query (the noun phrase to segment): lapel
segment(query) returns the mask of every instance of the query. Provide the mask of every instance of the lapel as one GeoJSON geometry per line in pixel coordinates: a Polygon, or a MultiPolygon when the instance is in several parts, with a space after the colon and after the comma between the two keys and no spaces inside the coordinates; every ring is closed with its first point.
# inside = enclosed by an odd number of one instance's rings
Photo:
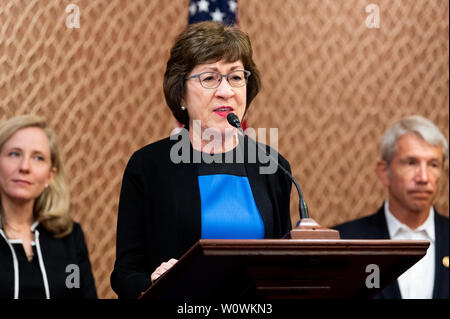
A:
{"type": "MultiPolygon", "coordinates": [[[[174,220],[178,221],[174,225],[176,228],[174,234],[177,238],[177,242],[181,244],[177,247],[180,255],[182,254],[198,241],[201,237],[201,200],[198,182],[198,165],[193,158],[193,149],[191,143],[189,143],[189,161],[173,164],[170,159],[166,159],[172,164],[168,166],[168,170],[166,173],[167,178],[173,187],[177,197],[175,205],[176,205],[174,220]]],[[[169,148],[166,154],[170,154],[170,148],[178,141],[174,140],[170,140],[168,144],[169,148]]],[[[189,138],[188,135],[183,138],[189,138]]]]}
{"type": "Polygon", "coordinates": [[[265,233],[265,238],[273,238],[273,227],[272,204],[270,200],[266,186],[268,184],[266,180],[267,176],[258,172],[261,165],[258,161],[258,155],[256,161],[249,160],[249,150],[256,150],[257,155],[260,151],[257,147],[256,143],[251,138],[245,137],[242,145],[244,145],[244,164],[246,169],[247,175],[254,199],[257,207],[260,213],[264,223],[265,233]],[[248,146],[252,143],[251,147],[248,146]]]}
{"type": "Polygon", "coordinates": [[[448,264],[445,267],[442,259],[446,257],[448,261],[449,249],[449,230],[448,219],[442,217],[435,209],[435,277],[433,293],[433,299],[449,298],[449,271],[448,264]]]}
{"type": "Polygon", "coordinates": [[[373,231],[377,233],[373,234],[373,238],[386,239],[390,239],[390,237],[389,233],[385,216],[384,207],[384,203],[373,217],[374,225],[373,231]]]}

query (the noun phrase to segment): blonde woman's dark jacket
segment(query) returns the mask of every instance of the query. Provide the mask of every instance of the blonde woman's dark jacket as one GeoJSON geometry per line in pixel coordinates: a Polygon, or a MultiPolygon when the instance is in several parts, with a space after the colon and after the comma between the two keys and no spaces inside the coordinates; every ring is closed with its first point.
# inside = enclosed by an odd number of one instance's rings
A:
{"type": "Polygon", "coordinates": [[[31,228],[34,234],[34,241],[32,245],[34,254],[33,259],[29,262],[26,257],[22,244],[19,240],[8,240],[2,227],[0,219],[0,299],[76,299],[87,298],[92,299],[97,298],[97,294],[88,253],[82,229],[78,223],[74,223],[72,232],[61,238],[56,238],[39,223],[34,223],[31,228]]]}

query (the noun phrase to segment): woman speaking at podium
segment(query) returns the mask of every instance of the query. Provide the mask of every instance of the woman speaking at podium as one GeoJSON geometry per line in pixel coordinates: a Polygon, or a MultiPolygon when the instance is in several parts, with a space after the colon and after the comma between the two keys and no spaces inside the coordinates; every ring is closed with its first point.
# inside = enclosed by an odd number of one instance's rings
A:
{"type": "MultiPolygon", "coordinates": [[[[166,101],[174,116],[185,127],[180,133],[148,145],[135,152],[130,159],[124,172],[118,212],[116,261],[111,277],[112,287],[120,298],[137,298],[162,274],[166,271],[191,247],[200,239],[251,239],[280,238],[291,229],[289,207],[291,180],[280,170],[276,169],[269,173],[261,173],[262,164],[256,154],[255,141],[241,136],[227,121],[227,114],[234,113],[241,121],[260,88],[260,74],[252,58],[252,49],[248,35],[236,27],[226,26],[216,22],[203,22],[189,25],[177,38],[171,50],[164,77],[164,92],[166,101]]],[[[277,153],[278,164],[290,171],[289,163],[277,153]]],[[[274,150],[265,145],[260,145],[269,152],[274,150]]]]}

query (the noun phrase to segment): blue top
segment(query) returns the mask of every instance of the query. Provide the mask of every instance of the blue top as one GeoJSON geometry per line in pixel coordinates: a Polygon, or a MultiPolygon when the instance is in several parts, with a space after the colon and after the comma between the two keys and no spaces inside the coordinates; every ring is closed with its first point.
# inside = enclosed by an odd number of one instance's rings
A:
{"type": "Polygon", "coordinates": [[[199,174],[198,178],[201,201],[201,239],[264,239],[264,223],[255,202],[246,172],[244,164],[239,164],[215,163],[207,164],[201,163],[199,166],[199,174]]]}

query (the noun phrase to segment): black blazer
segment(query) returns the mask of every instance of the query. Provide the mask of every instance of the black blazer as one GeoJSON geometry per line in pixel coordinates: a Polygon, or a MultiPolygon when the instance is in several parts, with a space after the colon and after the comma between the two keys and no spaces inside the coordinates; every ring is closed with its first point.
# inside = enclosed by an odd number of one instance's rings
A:
{"type": "MultiPolygon", "coordinates": [[[[43,262],[47,276],[51,299],[96,299],[97,295],[94,278],[92,273],[90,260],[82,229],[80,225],[74,222],[73,229],[71,233],[61,238],[56,238],[40,224],[36,228],[39,232],[39,240],[43,262]],[[79,267],[79,279],[80,287],[66,287],[66,280],[72,282],[69,276],[78,274],[71,268],[67,269],[67,265],[75,265],[79,267]]],[[[13,256],[5,237],[0,236],[0,299],[12,299],[14,296],[14,274],[18,269],[14,267],[13,256]]],[[[28,279],[19,277],[20,286],[26,285],[28,279]]],[[[21,292],[19,289],[19,298],[21,298],[21,292]]],[[[38,258],[37,254],[34,258],[38,258]]]]}
{"type": "MultiPolygon", "coordinates": [[[[111,275],[111,285],[120,298],[136,298],[151,285],[150,275],[161,263],[173,258],[178,259],[201,238],[201,202],[198,181],[198,165],[192,161],[193,148],[189,142],[191,162],[174,164],[170,158],[171,149],[178,141],[167,138],[144,147],[133,154],[128,163],[124,173],[120,196],[117,229],[116,258],[114,269],[111,275]]],[[[282,238],[291,228],[289,206],[291,187],[291,180],[279,169],[273,174],[259,174],[259,168],[265,165],[259,162],[251,163],[245,150],[245,167],[255,201],[264,222],[265,238],[282,238]]],[[[245,144],[242,140],[238,147],[244,145],[246,151],[250,145],[255,147],[255,141],[245,138],[245,144]]],[[[290,171],[289,163],[277,153],[279,162],[285,168],[290,171]]]]}
{"type": "MultiPolygon", "coordinates": [[[[445,256],[449,257],[449,218],[442,216],[435,211],[435,242],[436,246],[435,263],[435,277],[433,295],[433,299],[440,299],[449,298],[449,268],[444,266],[442,261],[445,256]]],[[[332,227],[339,231],[342,239],[390,239],[384,212],[384,204],[375,214],[332,227]]],[[[397,279],[375,296],[375,298],[388,299],[400,299],[401,295],[397,279]]]]}

